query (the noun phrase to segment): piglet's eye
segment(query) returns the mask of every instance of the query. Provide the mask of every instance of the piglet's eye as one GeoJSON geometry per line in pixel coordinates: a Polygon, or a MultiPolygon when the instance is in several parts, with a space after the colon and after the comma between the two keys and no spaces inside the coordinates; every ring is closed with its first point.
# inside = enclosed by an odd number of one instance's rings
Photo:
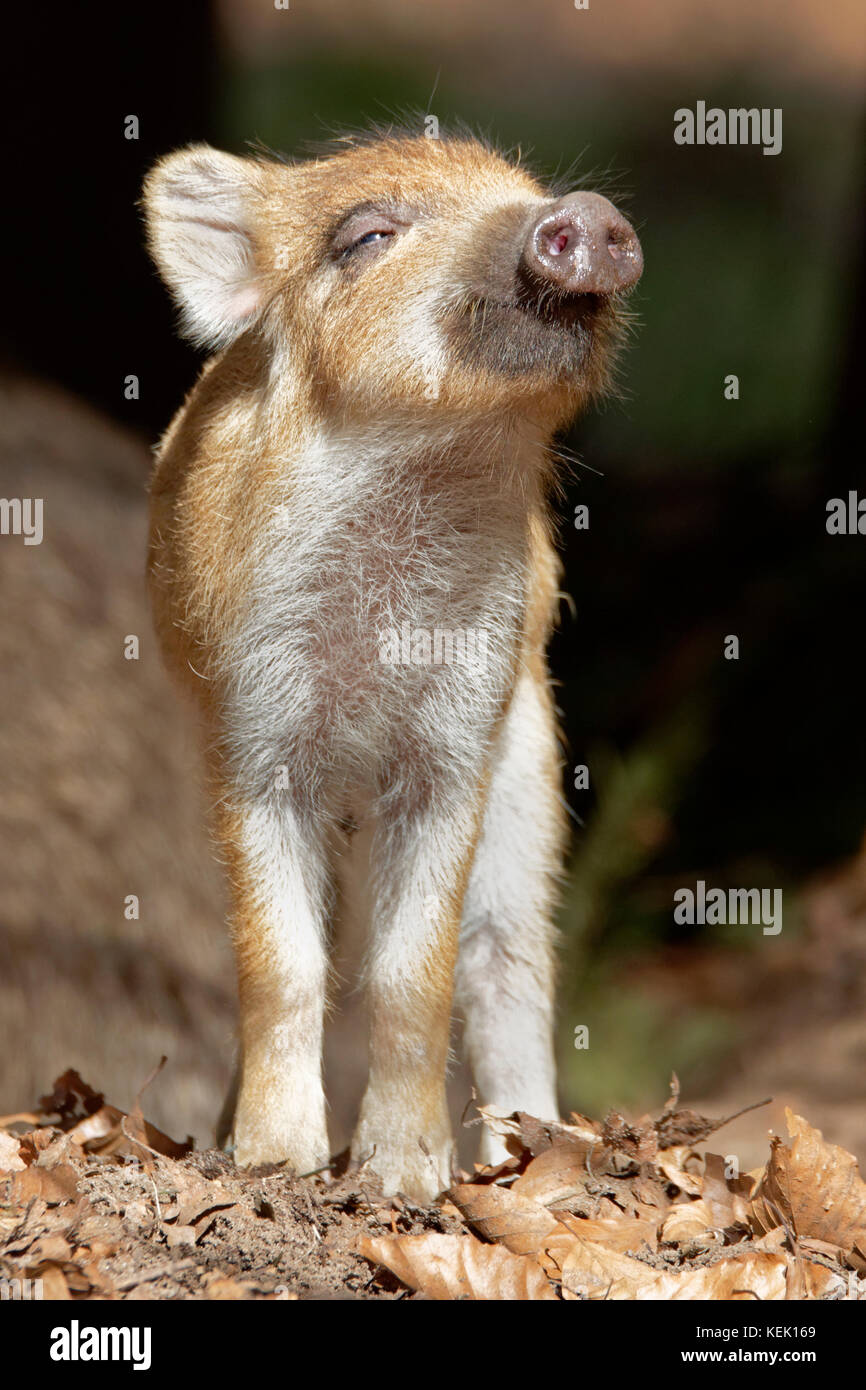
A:
{"type": "Polygon", "coordinates": [[[388,239],[395,234],[391,229],[373,229],[363,234],[344,248],[342,253],[345,257],[364,247],[373,245],[388,239]]]}

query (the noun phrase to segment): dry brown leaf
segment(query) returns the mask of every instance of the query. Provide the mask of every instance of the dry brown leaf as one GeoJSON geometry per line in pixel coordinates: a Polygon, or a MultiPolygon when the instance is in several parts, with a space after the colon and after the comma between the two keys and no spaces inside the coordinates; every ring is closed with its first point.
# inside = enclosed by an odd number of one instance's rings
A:
{"type": "Polygon", "coordinates": [[[92,1288],[98,1290],[104,1296],[112,1299],[117,1297],[117,1289],[113,1283],[100,1268],[98,1259],[80,1260],[79,1265],[82,1276],[88,1280],[92,1288]]]}
{"type": "Polygon", "coordinates": [[[638,1251],[644,1245],[655,1251],[658,1241],[658,1219],[636,1218],[620,1211],[617,1217],[590,1218],[586,1219],[570,1217],[560,1213],[563,1224],[567,1225],[571,1233],[604,1246],[610,1249],[624,1253],[631,1250],[638,1251]]]}
{"type": "Polygon", "coordinates": [[[753,1186],[752,1179],[747,1176],[726,1177],[726,1161],[722,1156],[712,1153],[705,1153],[702,1197],[711,1212],[713,1226],[723,1231],[737,1225],[747,1227],[749,1223],[749,1199],[753,1186]]]}
{"type": "Polygon", "coordinates": [[[531,1160],[525,1171],[513,1184],[512,1190],[546,1205],[563,1205],[585,1192],[587,1182],[593,1181],[593,1156],[600,1169],[604,1168],[605,1152],[599,1140],[595,1145],[596,1153],[582,1143],[556,1143],[531,1160]]]}
{"type": "Polygon", "coordinates": [[[87,1297],[92,1291],[94,1286],[86,1271],[81,1267],[68,1263],[62,1270],[71,1294],[73,1298],[87,1297]]]}
{"type": "Polygon", "coordinates": [[[673,1245],[694,1242],[709,1245],[718,1243],[722,1238],[721,1233],[715,1223],[710,1205],[703,1199],[674,1204],[665,1216],[660,1233],[660,1239],[663,1244],[673,1245]]]}
{"type": "MultiPolygon", "coordinates": [[[[718,1119],[709,1118],[691,1110],[677,1108],[680,1091],[678,1078],[674,1072],[671,1082],[671,1094],[657,1119],[645,1114],[636,1122],[631,1122],[616,1111],[609,1112],[602,1127],[602,1140],[611,1150],[624,1154],[637,1163],[657,1163],[657,1155],[667,1150],[679,1148],[689,1149],[748,1110],[755,1109],[757,1105],[750,1105],[732,1115],[718,1119]]],[[[757,1104],[766,1105],[767,1100],[757,1104]]]]}
{"type": "Polygon", "coordinates": [[[594,1299],[651,1301],[690,1300],[734,1300],[758,1297],[762,1300],[783,1300],[786,1296],[788,1271],[793,1262],[790,1256],[777,1252],[749,1252],[719,1262],[713,1265],[681,1270],[660,1271],[640,1261],[606,1250],[596,1243],[576,1241],[563,1264],[562,1273],[563,1289],[570,1294],[594,1299]]]}
{"type": "Polygon", "coordinates": [[[571,1294],[591,1298],[623,1300],[636,1298],[639,1287],[655,1277],[656,1271],[646,1264],[598,1242],[574,1236],[563,1254],[560,1269],[563,1288],[571,1294]]]}
{"type": "Polygon", "coordinates": [[[54,1081],[52,1092],[40,1099],[40,1109],[43,1115],[59,1115],[61,1128],[67,1128],[83,1115],[92,1114],[100,1108],[105,1100],[103,1094],[95,1091],[82,1079],[76,1070],[69,1069],[54,1081]]]}
{"type": "Polygon", "coordinates": [[[527,1152],[534,1156],[546,1150],[554,1143],[577,1144],[587,1147],[600,1143],[601,1126],[585,1117],[574,1114],[572,1124],[542,1121],[524,1112],[503,1113],[494,1107],[478,1106],[479,1112],[486,1127],[502,1140],[511,1153],[518,1157],[527,1152]]]}
{"type": "Polygon", "coordinates": [[[831,1269],[823,1265],[811,1261],[803,1260],[803,1266],[806,1288],[805,1297],[812,1299],[819,1299],[832,1290],[838,1281],[839,1275],[831,1269]]]}
{"type": "Polygon", "coordinates": [[[207,1279],[207,1297],[212,1300],[223,1301],[245,1301],[252,1298],[256,1288],[256,1284],[240,1281],[232,1277],[217,1274],[215,1277],[207,1279]]]}
{"type": "Polygon", "coordinates": [[[112,1213],[102,1214],[92,1212],[85,1215],[75,1224],[75,1236],[80,1245],[88,1245],[94,1252],[99,1248],[104,1247],[112,1252],[122,1244],[126,1233],[124,1221],[117,1215],[112,1213]]]}
{"type": "Polygon", "coordinates": [[[783,1221],[788,1221],[786,1214],[777,1207],[774,1202],[765,1196],[759,1187],[749,1207],[749,1222],[751,1230],[755,1233],[765,1234],[773,1230],[783,1221]]]}
{"type": "Polygon", "coordinates": [[[536,1202],[511,1189],[492,1186],[462,1185],[451,1190],[451,1197],[463,1217],[486,1239],[503,1245],[514,1254],[535,1256],[549,1277],[557,1279],[576,1235],[583,1241],[592,1240],[609,1249],[623,1251],[640,1248],[643,1242],[655,1249],[657,1220],[636,1220],[609,1202],[605,1206],[616,1215],[593,1219],[578,1218],[565,1211],[551,1212],[536,1202]]]}
{"type": "Polygon", "coordinates": [[[59,1164],[47,1169],[35,1164],[30,1167],[14,1174],[10,1186],[10,1197],[15,1204],[24,1205],[36,1198],[52,1205],[69,1201],[78,1196],[76,1173],[70,1165],[59,1164]]]}
{"type": "Polygon", "coordinates": [[[632,1183],[637,1212],[654,1213],[659,1214],[667,1209],[671,1202],[663,1176],[654,1166],[642,1168],[632,1183]]]}
{"type": "MultiPolygon", "coordinates": [[[[21,1136],[19,1153],[27,1166],[41,1158],[41,1156],[53,1148],[59,1139],[63,1140],[63,1135],[54,1126],[46,1126],[31,1131],[21,1136]]],[[[69,1156],[67,1150],[63,1157],[69,1156]]],[[[54,1152],[60,1156],[56,1148],[54,1152]]]]}
{"type": "Polygon", "coordinates": [[[515,1158],[520,1164],[543,1153],[555,1144],[577,1149],[581,1157],[589,1148],[597,1147],[601,1141],[601,1126],[596,1126],[594,1120],[587,1120],[581,1115],[573,1115],[574,1125],[568,1125],[550,1120],[539,1120],[523,1111],[515,1111],[509,1116],[490,1105],[481,1105],[477,1107],[485,1126],[500,1139],[512,1156],[512,1161],[500,1165],[507,1173],[515,1158]]]}
{"type": "Polygon", "coordinates": [[[138,1158],[149,1171],[153,1166],[153,1156],[158,1155],[177,1159],[191,1151],[191,1143],[178,1143],[144,1120],[139,1106],[128,1113],[108,1104],[80,1120],[70,1129],[65,1137],[81,1146],[86,1152],[138,1158]]]}
{"type": "Polygon", "coordinates": [[[451,1188],[449,1196],[465,1220],[486,1240],[502,1244],[513,1253],[534,1255],[556,1233],[565,1234],[568,1229],[541,1204],[510,1189],[492,1185],[463,1184],[451,1188]]]}
{"type": "Polygon", "coordinates": [[[26,1124],[32,1126],[37,1126],[41,1123],[43,1118],[40,1114],[33,1112],[17,1112],[4,1115],[0,1115],[0,1130],[4,1130],[10,1128],[16,1124],[26,1124]]]}
{"type": "Polygon", "coordinates": [[[767,1232],[763,1236],[753,1239],[750,1244],[751,1249],[773,1252],[780,1250],[787,1240],[787,1233],[784,1227],[778,1226],[767,1232]]]}
{"type": "Polygon", "coordinates": [[[42,1281],[42,1295],[45,1301],[70,1300],[72,1296],[67,1278],[63,1269],[57,1264],[50,1263],[38,1268],[34,1276],[42,1281]]]}
{"type": "Polygon", "coordinates": [[[20,1171],[27,1166],[20,1154],[20,1139],[16,1136],[0,1131],[0,1174],[7,1174],[11,1172],[20,1171]]]}
{"type": "Polygon", "coordinates": [[[820,1131],[811,1126],[801,1117],[786,1108],[786,1122],[792,1142],[787,1146],[777,1137],[773,1137],[770,1161],[749,1209],[753,1228],[762,1232],[785,1221],[797,1238],[824,1240],[849,1254],[857,1247],[866,1250],[866,1186],[859,1174],[857,1159],[841,1147],[825,1142],[820,1131]]]}
{"type": "Polygon", "coordinates": [[[196,1243],[196,1232],[192,1226],[167,1225],[163,1227],[166,1243],[169,1248],[193,1247],[196,1243]]]}
{"type": "Polygon", "coordinates": [[[701,1196],[703,1189],[703,1177],[686,1166],[688,1162],[694,1163],[699,1156],[690,1146],[680,1145],[660,1152],[655,1161],[656,1167],[660,1169],[668,1181],[690,1196],[701,1196]]]}
{"type": "Polygon", "coordinates": [[[103,1094],[95,1091],[72,1069],[56,1080],[51,1094],[41,1099],[43,1113],[60,1115],[60,1124],[69,1139],[91,1152],[136,1157],[149,1169],[153,1167],[151,1160],[154,1154],[177,1159],[190,1152],[193,1146],[191,1142],[178,1143],[144,1120],[141,1108],[141,1095],[162,1069],[166,1060],[164,1056],[145,1081],[129,1113],[105,1103],[103,1094]]]}
{"type": "MultiPolygon", "coordinates": [[[[677,1109],[680,1095],[680,1085],[677,1073],[673,1072],[670,1085],[671,1093],[658,1119],[652,1122],[655,1128],[659,1149],[663,1150],[680,1145],[691,1146],[705,1139],[741,1115],[768,1104],[768,1100],[751,1104],[728,1116],[718,1119],[709,1118],[688,1109],[677,1109]]],[[[640,1124],[648,1122],[651,1117],[644,1117],[640,1124]]]]}
{"type": "Polygon", "coordinates": [[[103,1105],[100,1109],[86,1116],[76,1123],[68,1132],[68,1137],[74,1142],[92,1152],[100,1152],[105,1146],[100,1142],[117,1136],[120,1131],[120,1125],[125,1113],[111,1105],[103,1105]]]}
{"type": "Polygon", "coordinates": [[[689,1109],[671,1110],[653,1123],[659,1149],[664,1149],[682,1145],[693,1145],[703,1140],[726,1124],[731,1117],[716,1119],[704,1116],[689,1109]]]}
{"type": "Polygon", "coordinates": [[[560,1125],[561,1135],[564,1142],[580,1144],[588,1147],[598,1147],[600,1142],[603,1129],[603,1124],[589,1117],[576,1112],[570,1112],[570,1123],[560,1125]]]}
{"type": "Polygon", "coordinates": [[[604,1145],[611,1151],[621,1153],[636,1163],[645,1163],[654,1161],[659,1148],[655,1124],[647,1115],[635,1124],[628,1121],[618,1112],[611,1110],[605,1118],[602,1128],[602,1137],[604,1145]]]}
{"type": "Polygon", "coordinates": [[[713,1265],[679,1271],[664,1271],[639,1289],[636,1295],[637,1300],[750,1300],[773,1301],[785,1299],[787,1286],[786,1276],[793,1261],[784,1253],[751,1252],[723,1260],[713,1265]]]}
{"type": "Polygon", "coordinates": [[[22,1156],[27,1163],[31,1139],[37,1140],[33,1147],[34,1157],[40,1168],[52,1168],[69,1164],[69,1162],[81,1157],[81,1152],[78,1146],[71,1142],[67,1134],[51,1129],[38,1131],[33,1135],[26,1135],[22,1141],[22,1156]]]}
{"type": "Polygon", "coordinates": [[[72,1252],[72,1248],[69,1242],[62,1234],[47,1234],[35,1242],[27,1254],[28,1262],[45,1261],[61,1264],[70,1258],[72,1252]]]}
{"type": "Polygon", "coordinates": [[[830,1290],[839,1279],[839,1274],[826,1266],[803,1257],[802,1251],[798,1248],[791,1259],[788,1267],[787,1276],[786,1301],[799,1301],[817,1299],[830,1290]]]}
{"type": "Polygon", "coordinates": [[[531,1301],[556,1299],[556,1295],[540,1266],[529,1258],[513,1254],[502,1246],[484,1244],[471,1235],[461,1236],[430,1232],[425,1234],[390,1238],[364,1236],[359,1244],[360,1253],[373,1262],[384,1265],[405,1284],[435,1300],[465,1299],[479,1301],[508,1300],[531,1301]]]}
{"type": "MultiPolygon", "coordinates": [[[[179,1142],[173,1140],[144,1119],[140,1105],[137,1101],[132,1109],[121,1123],[122,1131],[134,1149],[145,1152],[152,1158],[160,1156],[176,1159],[182,1158],[194,1148],[192,1141],[179,1142]]],[[[145,1164],[146,1167],[154,1165],[145,1164]]]]}
{"type": "MultiPolygon", "coordinates": [[[[843,1258],[844,1253],[839,1246],[819,1239],[802,1239],[797,1241],[798,1249],[804,1254],[808,1256],[816,1254],[839,1261],[843,1258]]],[[[768,1239],[765,1235],[762,1240],[768,1239]]],[[[757,1240],[753,1243],[758,1244],[757,1240]]]]}
{"type": "Polygon", "coordinates": [[[187,1197],[179,1208],[177,1216],[177,1224],[195,1226],[206,1216],[211,1215],[218,1211],[226,1211],[237,1206],[236,1199],[225,1192],[216,1184],[211,1184],[211,1189],[195,1196],[187,1197]]]}

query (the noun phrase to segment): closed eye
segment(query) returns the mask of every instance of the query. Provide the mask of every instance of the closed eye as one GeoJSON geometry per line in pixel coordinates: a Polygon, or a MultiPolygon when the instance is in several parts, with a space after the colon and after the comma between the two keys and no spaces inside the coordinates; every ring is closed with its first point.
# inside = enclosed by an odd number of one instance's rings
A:
{"type": "Polygon", "coordinates": [[[381,252],[389,242],[410,225],[411,218],[393,210],[368,206],[357,208],[345,217],[333,235],[331,253],[334,258],[345,263],[358,256],[364,260],[381,252]]]}
{"type": "Polygon", "coordinates": [[[344,258],[365,247],[387,240],[395,235],[394,229],[382,229],[369,230],[342,249],[341,254],[344,258]]]}

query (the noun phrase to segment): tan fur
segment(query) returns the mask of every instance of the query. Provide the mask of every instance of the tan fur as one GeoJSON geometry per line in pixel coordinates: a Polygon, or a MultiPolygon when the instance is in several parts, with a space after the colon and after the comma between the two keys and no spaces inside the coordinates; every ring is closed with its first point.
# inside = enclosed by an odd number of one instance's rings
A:
{"type": "MultiPolygon", "coordinates": [[[[524,989],[537,996],[535,1091],[554,1106],[549,1038],[553,983],[550,913],[564,834],[554,713],[544,658],[560,581],[546,503],[550,436],[607,380],[615,315],[600,315],[580,374],[540,367],[531,335],[507,373],[496,361],[496,309],[510,282],[516,235],[549,196],[530,175],[477,142],[382,137],[300,165],[233,158],[198,146],[160,162],[144,190],[152,250],[195,338],[219,348],[163,440],[151,495],[150,574],[156,624],[167,660],[200,707],[219,836],[229,875],[241,1010],[241,1061],[232,1140],[240,1163],[285,1160],[303,1172],[327,1162],[324,1104],[317,1073],[325,992],[325,935],[342,869],[360,855],[369,934],[370,1078],[352,1150],[394,1189],[429,1198],[447,1183],[451,1148],[444,1089],[455,970],[467,1011],[482,980],[459,964],[463,920],[467,962],[491,953],[519,1027],[524,989]],[[384,667],[375,653],[381,630],[403,622],[421,628],[476,626],[491,637],[484,671],[384,667]],[[515,775],[500,765],[509,740],[516,768],[529,760],[538,846],[532,864],[492,867],[503,815],[514,829],[515,775]],[[508,945],[485,904],[507,872],[515,872],[522,944],[508,945]],[[373,218],[373,242],[345,252],[339,240],[373,218]],[[285,764],[289,786],[276,793],[272,774],[285,764]]],[[[477,1066],[484,1068],[484,1026],[474,1028],[477,1066]]]]}

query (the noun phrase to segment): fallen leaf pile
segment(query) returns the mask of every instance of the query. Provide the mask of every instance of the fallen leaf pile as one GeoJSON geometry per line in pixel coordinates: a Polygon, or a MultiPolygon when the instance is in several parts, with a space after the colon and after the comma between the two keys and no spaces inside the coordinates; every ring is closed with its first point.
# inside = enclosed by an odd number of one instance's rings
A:
{"type": "Polygon", "coordinates": [[[481,1120],[502,1140],[510,1156],[499,1168],[480,1168],[431,1208],[382,1197],[373,1174],[363,1170],[298,1179],[276,1166],[242,1173],[219,1151],[192,1152],[145,1121],[140,1096],[128,1112],[117,1108],[70,1070],[32,1112],[0,1116],[0,1296],[57,1299],[481,1299],[485,1300],[866,1299],[866,1189],[854,1158],[788,1111],[789,1142],[773,1136],[765,1168],[738,1175],[730,1158],[706,1150],[705,1140],[723,1124],[678,1107],[678,1087],[659,1116],[632,1123],[614,1112],[601,1123],[575,1114],[570,1123],[548,1124],[524,1114],[506,1116],[482,1109],[481,1120]]]}
{"type": "Polygon", "coordinates": [[[393,1279],[390,1288],[376,1280],[356,1248],[361,1231],[443,1231],[458,1226],[437,1209],[375,1212],[376,1197],[361,1174],[330,1181],[293,1178],[279,1167],[241,1173],[221,1151],[190,1152],[191,1145],[177,1143],[143,1120],[139,1099],[128,1113],[108,1104],[72,1070],[59,1079],[36,1111],[0,1117],[0,1298],[277,1300],[348,1298],[400,1298],[404,1293],[393,1279]]]}
{"type": "Polygon", "coordinates": [[[723,1124],[679,1108],[675,1077],[670,1100],[657,1120],[647,1117],[634,1126],[614,1112],[602,1124],[575,1114],[570,1124],[545,1125],[528,1115],[503,1116],[482,1108],[482,1119],[505,1143],[512,1157],[496,1169],[479,1169],[473,1181],[452,1187],[447,1205],[463,1218],[466,1229],[459,1233],[364,1237],[359,1247],[370,1261],[387,1268],[408,1287],[431,1299],[765,1300],[866,1298],[866,1189],[853,1156],[828,1143],[800,1117],[787,1110],[790,1145],[774,1136],[766,1168],[740,1176],[730,1158],[695,1147],[723,1124]]]}

